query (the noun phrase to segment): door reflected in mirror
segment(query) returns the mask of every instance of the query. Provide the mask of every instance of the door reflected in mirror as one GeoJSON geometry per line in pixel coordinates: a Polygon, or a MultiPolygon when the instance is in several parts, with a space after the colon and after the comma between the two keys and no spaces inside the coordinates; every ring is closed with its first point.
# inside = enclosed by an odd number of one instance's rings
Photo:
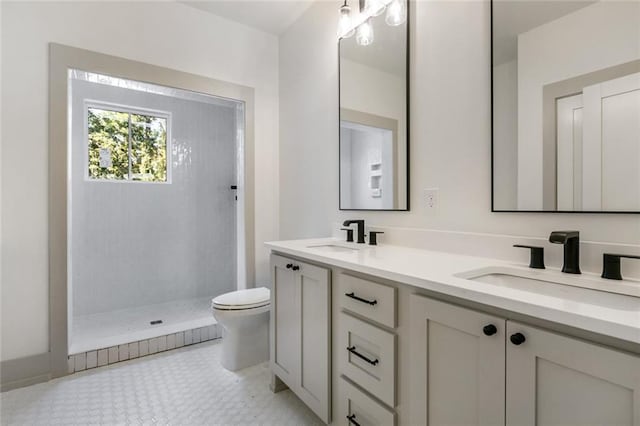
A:
{"type": "Polygon", "coordinates": [[[408,77],[408,21],[396,26],[387,25],[383,14],[368,19],[374,35],[372,43],[365,46],[358,44],[357,37],[343,38],[339,41],[340,129],[340,210],[408,210],[408,77]]]}
{"type": "Polygon", "coordinates": [[[493,211],[628,212],[640,212],[640,0],[620,1],[559,1],[493,0],[492,5],[493,69],[493,211]]]}

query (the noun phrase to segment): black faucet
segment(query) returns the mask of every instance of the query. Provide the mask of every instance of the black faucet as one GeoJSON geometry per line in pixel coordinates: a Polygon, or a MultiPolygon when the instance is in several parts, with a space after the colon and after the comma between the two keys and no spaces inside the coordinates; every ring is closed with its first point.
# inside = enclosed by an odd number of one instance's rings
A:
{"type": "Polygon", "coordinates": [[[346,220],[343,222],[343,226],[348,226],[354,223],[357,225],[357,243],[365,243],[365,221],[363,220],[346,220]]]}
{"type": "Polygon", "coordinates": [[[557,244],[564,244],[564,260],[562,272],[574,274],[581,274],[579,263],[579,231],[553,231],[550,235],[549,242],[557,244]]]}
{"type": "Polygon", "coordinates": [[[633,255],[617,254],[603,253],[603,271],[601,277],[607,279],[622,280],[621,269],[621,258],[636,259],[640,259],[640,256],[633,255]]]}

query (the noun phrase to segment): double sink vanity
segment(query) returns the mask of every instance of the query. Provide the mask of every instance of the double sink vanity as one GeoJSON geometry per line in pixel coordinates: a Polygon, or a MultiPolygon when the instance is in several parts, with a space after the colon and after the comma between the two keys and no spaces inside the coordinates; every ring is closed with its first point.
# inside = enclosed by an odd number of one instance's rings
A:
{"type": "Polygon", "coordinates": [[[541,269],[492,259],[391,245],[371,245],[330,238],[266,243],[271,250],[271,365],[274,391],[287,386],[326,423],[361,425],[485,424],[490,425],[572,425],[595,424],[638,425],[640,421],[640,281],[604,279],[594,274],[565,273],[554,269],[541,269]]]}
{"type": "MultiPolygon", "coordinates": [[[[528,246],[505,235],[510,245],[476,245],[478,258],[457,236],[443,244],[427,243],[441,252],[378,242],[378,232],[372,232],[366,245],[363,220],[345,220],[345,238],[272,242],[271,266],[271,365],[274,391],[287,386],[326,423],[361,425],[640,425],[640,282],[637,268],[626,280],[621,266],[619,250],[637,251],[637,246],[617,244],[634,238],[615,234],[605,250],[598,243],[580,244],[578,231],[552,232],[548,242],[564,245],[564,267],[544,269],[544,247],[528,246]],[[501,260],[513,244],[531,251],[529,266],[501,260]],[[580,247],[589,270],[602,258],[602,276],[580,271],[580,247]]],[[[491,144],[491,212],[640,214],[640,168],[638,164],[640,95],[639,2],[502,2],[492,1],[491,10],[492,139],[491,144]]],[[[375,27],[376,41],[341,34],[339,42],[339,210],[409,211],[409,200],[419,201],[419,214],[435,214],[439,189],[427,187],[437,181],[459,206],[470,204],[459,185],[448,182],[450,174],[463,172],[453,155],[442,154],[435,139],[424,146],[428,133],[410,142],[411,51],[409,26],[446,9],[434,6],[412,20],[413,7],[424,7],[418,2],[407,2],[408,18],[403,25],[389,26],[375,13],[361,24],[375,27]],[[409,160],[409,146],[421,146],[417,153],[455,165],[446,175],[432,169],[430,179],[411,182],[414,194],[409,194],[409,164],[424,166],[422,157],[409,160]],[[383,72],[394,78],[376,79],[383,72]]],[[[421,113],[417,120],[439,120],[421,113]]],[[[366,1],[360,1],[360,12],[366,11],[366,1]]],[[[470,185],[469,192],[484,188],[470,185]]]]}

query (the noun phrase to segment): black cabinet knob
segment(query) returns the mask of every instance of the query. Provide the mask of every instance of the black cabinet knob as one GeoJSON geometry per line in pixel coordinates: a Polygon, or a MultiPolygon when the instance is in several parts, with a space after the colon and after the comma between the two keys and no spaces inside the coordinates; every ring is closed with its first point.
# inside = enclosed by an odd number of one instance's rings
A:
{"type": "Polygon", "coordinates": [[[492,324],[490,324],[483,327],[483,333],[487,336],[491,336],[497,333],[497,331],[498,331],[496,326],[492,324]]]}
{"type": "Polygon", "coordinates": [[[510,338],[511,343],[517,346],[520,345],[526,341],[526,340],[525,336],[521,333],[515,333],[511,335],[510,338]]]}
{"type": "Polygon", "coordinates": [[[297,265],[293,265],[292,270],[295,271],[299,270],[301,268],[297,265]]]}
{"type": "Polygon", "coordinates": [[[293,266],[293,264],[289,263],[290,264],[286,264],[286,268],[289,269],[291,269],[293,266]]]}

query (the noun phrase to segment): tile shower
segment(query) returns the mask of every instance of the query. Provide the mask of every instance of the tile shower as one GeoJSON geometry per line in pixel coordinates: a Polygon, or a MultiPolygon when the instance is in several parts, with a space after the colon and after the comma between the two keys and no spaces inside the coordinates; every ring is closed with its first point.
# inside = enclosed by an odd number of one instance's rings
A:
{"type": "Polygon", "coordinates": [[[210,298],[238,288],[242,259],[237,259],[238,242],[243,236],[243,225],[237,216],[237,203],[242,194],[234,188],[241,179],[242,166],[236,162],[243,143],[244,105],[240,102],[207,95],[70,69],[69,76],[71,121],[69,203],[69,372],[78,371],[217,338],[222,334],[210,310],[210,298]],[[151,160],[142,156],[144,139],[156,135],[161,137],[146,144],[152,149],[151,160]],[[93,127],[91,112],[103,113],[102,121],[93,127]],[[115,120],[120,120],[120,135],[114,129],[115,120]],[[93,133],[97,125],[103,133],[93,133]]]}

